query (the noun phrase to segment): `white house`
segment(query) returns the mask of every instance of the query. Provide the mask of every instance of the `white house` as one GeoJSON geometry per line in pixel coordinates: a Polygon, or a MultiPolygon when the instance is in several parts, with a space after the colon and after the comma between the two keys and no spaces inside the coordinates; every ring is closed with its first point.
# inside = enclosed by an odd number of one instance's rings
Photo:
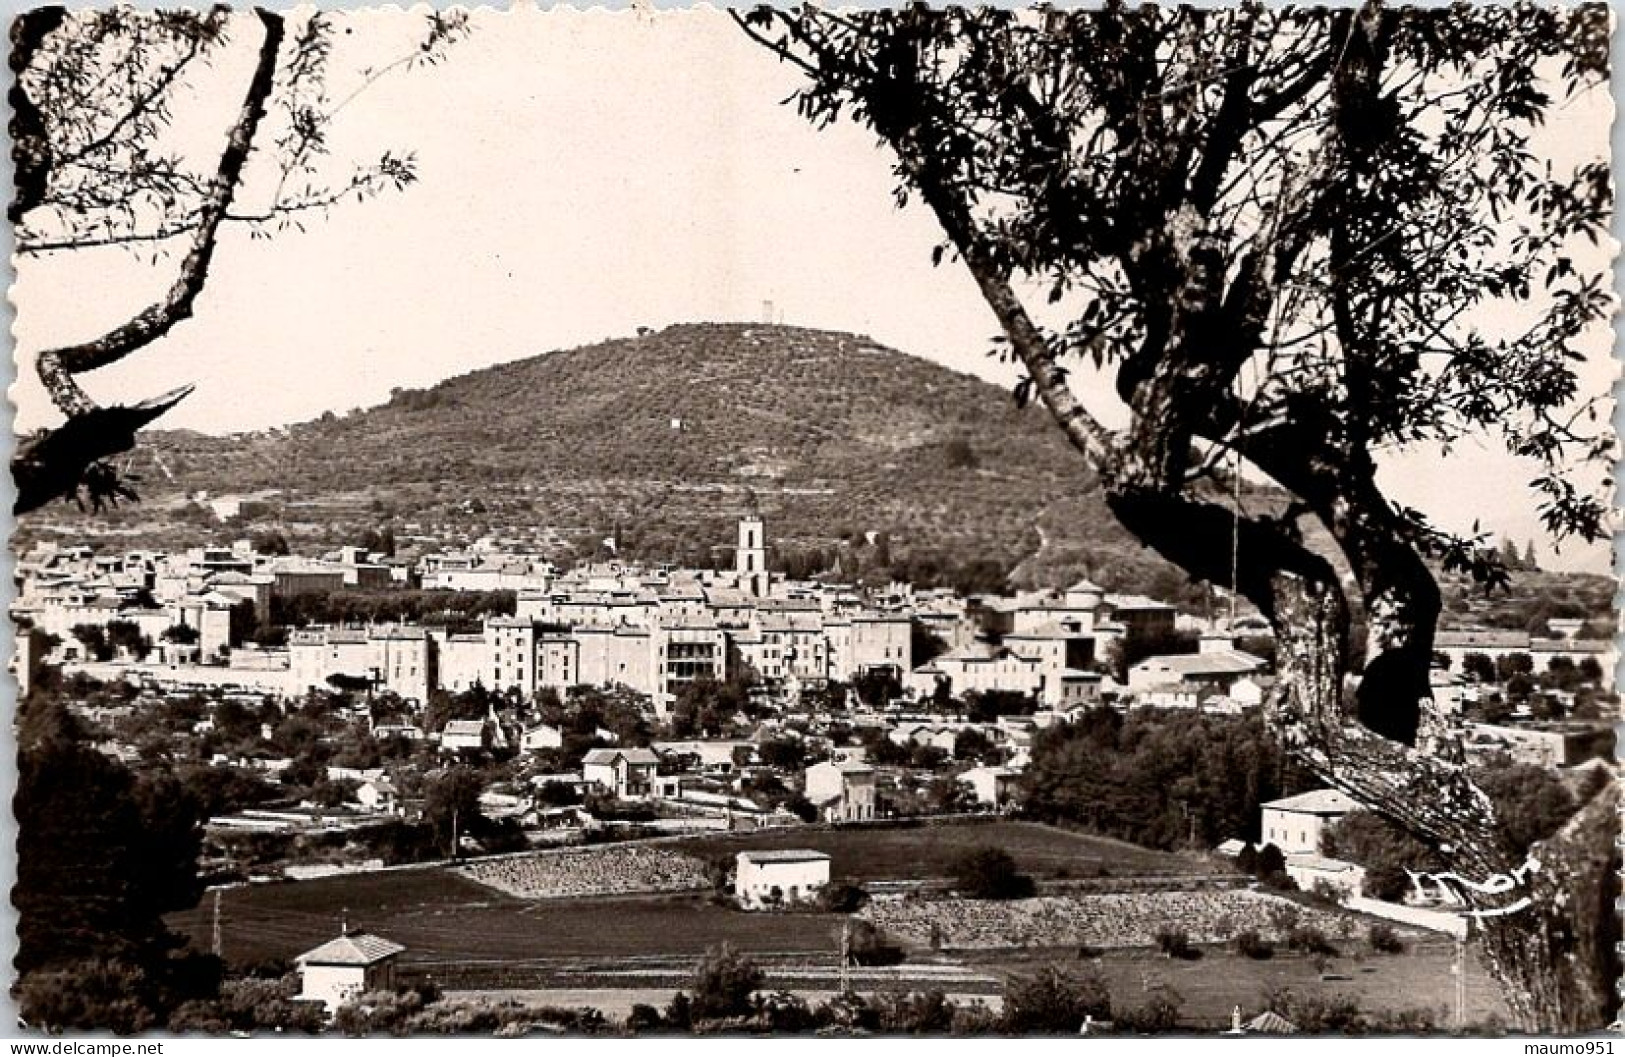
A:
{"type": "Polygon", "coordinates": [[[1318,887],[1329,889],[1341,898],[1361,895],[1365,872],[1362,867],[1345,861],[1313,854],[1286,856],[1286,874],[1304,891],[1313,891],[1318,887]]]}
{"type": "Polygon", "coordinates": [[[356,801],[370,810],[391,813],[397,812],[399,808],[399,793],[397,788],[386,779],[374,778],[363,782],[357,789],[355,795],[356,801]]]}
{"type": "Polygon", "coordinates": [[[368,932],[346,933],[298,956],[295,961],[301,978],[301,990],[296,999],[322,1002],[329,1015],[350,1000],[365,992],[394,989],[395,959],[406,949],[402,946],[368,932]]]}
{"type": "Polygon", "coordinates": [[[1255,675],[1265,669],[1265,661],[1244,651],[1215,649],[1193,654],[1163,655],[1148,657],[1129,668],[1128,685],[1131,692],[1139,693],[1165,687],[1176,687],[1188,690],[1215,690],[1226,693],[1244,677],[1255,675]]]}
{"type": "Polygon", "coordinates": [[[979,766],[970,769],[958,775],[958,781],[970,787],[978,803],[998,808],[1005,806],[1013,795],[1015,783],[1021,772],[1012,768],[979,766]]]}
{"type": "Polygon", "coordinates": [[[442,732],[440,741],[442,749],[446,751],[477,750],[484,748],[486,744],[486,723],[482,720],[452,720],[447,722],[442,732]]]}
{"type": "Polygon", "coordinates": [[[582,778],[584,783],[601,787],[619,798],[646,796],[650,794],[660,759],[649,749],[601,749],[590,750],[583,759],[582,778]]]}
{"type": "Polygon", "coordinates": [[[736,858],[735,895],[741,906],[747,909],[808,901],[815,898],[828,885],[830,877],[830,855],[812,850],[767,850],[739,852],[736,858]]]}
{"type": "Polygon", "coordinates": [[[520,748],[525,751],[535,751],[561,748],[563,744],[563,731],[558,727],[543,723],[539,723],[523,730],[520,740],[520,748]]]}
{"type": "Polygon", "coordinates": [[[1301,855],[1317,856],[1320,852],[1322,832],[1329,826],[1350,814],[1363,809],[1361,805],[1336,789],[1319,789],[1261,805],[1261,842],[1274,845],[1286,856],[1301,855]]]}
{"type": "Polygon", "coordinates": [[[804,795],[818,809],[821,819],[835,822],[868,821],[876,817],[876,774],[872,767],[863,763],[827,761],[807,768],[805,772],[804,795]]]}

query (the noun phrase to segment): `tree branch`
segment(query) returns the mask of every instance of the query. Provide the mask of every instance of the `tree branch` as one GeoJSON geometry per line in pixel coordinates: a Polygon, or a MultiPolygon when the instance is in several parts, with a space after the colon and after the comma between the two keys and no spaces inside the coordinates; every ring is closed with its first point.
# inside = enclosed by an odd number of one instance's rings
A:
{"type": "Polygon", "coordinates": [[[56,406],[70,417],[87,413],[97,406],[79,386],[72,376],[104,367],[160,338],[181,321],[191,316],[195,299],[204,287],[217,240],[218,227],[231,203],[274,81],[276,61],[284,30],[281,16],[260,8],[255,12],[266,30],[258,61],[238,116],[224,149],[208,195],[201,207],[191,249],[182,263],[179,276],[164,298],[119,327],[88,343],[40,352],[37,369],[56,406]]]}

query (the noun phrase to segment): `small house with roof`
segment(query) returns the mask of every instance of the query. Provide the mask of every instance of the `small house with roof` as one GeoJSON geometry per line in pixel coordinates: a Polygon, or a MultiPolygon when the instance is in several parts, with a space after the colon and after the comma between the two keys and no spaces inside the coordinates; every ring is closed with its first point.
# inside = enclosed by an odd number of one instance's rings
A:
{"type": "Polygon", "coordinates": [[[448,752],[481,750],[487,746],[487,729],[485,720],[451,720],[446,723],[441,735],[440,742],[442,750],[448,752]]]}
{"type": "Polygon", "coordinates": [[[817,809],[822,820],[832,822],[872,821],[876,816],[877,787],[875,768],[863,763],[831,760],[806,768],[804,779],[804,795],[817,809]]]}
{"type": "Polygon", "coordinates": [[[598,786],[619,798],[642,797],[651,793],[659,764],[659,757],[651,750],[644,748],[621,749],[601,748],[589,751],[582,760],[582,779],[585,784],[598,786]]]}
{"type": "Polygon", "coordinates": [[[1239,650],[1208,647],[1197,653],[1151,656],[1131,666],[1128,673],[1128,689],[1135,694],[1156,690],[1170,689],[1200,693],[1210,691],[1228,695],[1232,687],[1243,678],[1257,675],[1265,669],[1267,662],[1255,655],[1239,650]]]}
{"type": "Polygon", "coordinates": [[[302,984],[297,1000],[322,1002],[329,1017],[341,1006],[364,992],[394,989],[396,959],[407,948],[374,934],[363,932],[350,932],[346,929],[340,936],[300,955],[295,960],[302,984]]]}
{"type": "Polygon", "coordinates": [[[1009,804],[1016,791],[1016,784],[1022,772],[1014,768],[979,766],[963,771],[957,778],[958,782],[969,787],[978,803],[996,808],[1002,808],[1009,804]]]}
{"type": "Polygon", "coordinates": [[[736,898],[743,909],[751,909],[804,902],[814,899],[829,884],[831,856],[812,850],[763,850],[741,852],[737,854],[734,889],[736,898]]]}
{"type": "Polygon", "coordinates": [[[1261,839],[1263,843],[1275,845],[1284,855],[1319,855],[1322,834],[1325,829],[1348,815],[1363,809],[1361,805],[1343,793],[1333,789],[1320,789],[1261,804],[1261,839]]]}

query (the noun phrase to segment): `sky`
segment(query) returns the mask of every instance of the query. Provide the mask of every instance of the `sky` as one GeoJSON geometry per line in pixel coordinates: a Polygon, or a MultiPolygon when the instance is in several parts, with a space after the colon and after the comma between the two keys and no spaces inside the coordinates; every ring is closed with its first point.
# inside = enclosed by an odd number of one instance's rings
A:
{"type": "MultiPolygon", "coordinates": [[[[331,127],[334,170],[387,149],[414,151],[420,181],[405,192],[341,207],[300,231],[257,242],[228,226],[195,315],[151,348],[79,380],[101,402],[129,402],[193,382],[198,390],[159,424],[216,433],[262,429],[385,401],[393,387],[421,387],[480,367],[683,321],[763,320],[861,333],[894,348],[1008,385],[1017,373],[986,356],[998,326],[963,267],[929,262],[941,232],[926,210],[894,204],[891,160],[869,134],[848,123],[817,131],[786,104],[799,75],[748,39],[720,12],[537,11],[519,6],[504,14],[483,9],[443,64],[386,75],[347,105],[331,127]]],[[[20,431],[58,421],[32,370],[40,348],[91,338],[155,300],[173,278],[174,263],[116,249],[20,259],[14,293],[18,381],[11,391],[20,431]]],[[[1475,521],[1550,555],[1525,488],[1531,469],[1488,447],[1466,444],[1446,459],[1431,451],[1384,461],[1382,482],[1397,499],[1460,531],[1475,521]]],[[[403,55],[421,30],[422,14],[393,11],[341,14],[332,95],[341,99],[363,71],[403,55]]],[[[234,44],[195,85],[195,100],[182,108],[185,142],[210,150],[232,118],[258,41],[252,23],[238,22],[234,44]]],[[[1605,151],[1613,107],[1603,94],[1563,111],[1549,135],[1555,153],[1605,151]]],[[[1608,338],[1600,334],[1583,373],[1599,392],[1614,378],[1608,338]]],[[[1609,550],[1570,544],[1555,564],[1606,570],[1609,550]]],[[[241,201],[266,193],[265,170],[250,170],[241,201]]],[[[1116,401],[1080,395],[1110,421],[1116,401]]]]}

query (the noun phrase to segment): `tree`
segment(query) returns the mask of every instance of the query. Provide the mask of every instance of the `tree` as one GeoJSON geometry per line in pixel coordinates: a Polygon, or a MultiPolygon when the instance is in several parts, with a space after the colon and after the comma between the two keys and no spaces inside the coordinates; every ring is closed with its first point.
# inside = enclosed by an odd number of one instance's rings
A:
{"type": "Polygon", "coordinates": [[[153,645],[150,638],[143,633],[138,625],[131,621],[123,620],[114,620],[105,624],[105,635],[107,646],[116,651],[121,651],[137,660],[144,660],[150,653],[153,645]]]}
{"type": "Polygon", "coordinates": [[[718,1019],[748,1015],[751,1010],[751,996],[765,982],[765,975],[749,957],[736,951],[725,943],[718,947],[708,949],[696,967],[691,984],[690,1014],[697,1019],[718,1019]]]}
{"type": "Polygon", "coordinates": [[[183,624],[175,624],[165,629],[160,636],[163,641],[179,645],[195,645],[200,639],[200,632],[192,626],[183,624]]]}
{"type": "MultiPolygon", "coordinates": [[[[895,152],[899,200],[918,196],[946,234],[935,258],[958,257],[1000,323],[1002,346],[1024,371],[1015,398],[1042,403],[1099,478],[1107,504],[1126,530],[1193,577],[1234,587],[1270,621],[1280,647],[1280,676],[1265,705],[1279,736],[1316,774],[1449,854],[1453,870],[1482,879],[1516,868],[1496,839],[1493,805],[1469,777],[1458,742],[1432,704],[1427,673],[1442,600],[1429,560],[1493,588],[1509,578],[1490,540],[1444,531],[1382,493],[1372,452],[1495,434],[1541,467],[1532,484],[1551,532],[1602,539],[1607,504],[1571,471],[1610,462],[1613,441],[1579,388],[1573,347],[1607,318],[1606,263],[1574,254],[1576,241],[1603,239],[1612,203],[1606,159],[1550,168],[1526,144],[1548,113],[1606,82],[1607,13],[1599,4],[1570,8],[1388,9],[1347,9],[1109,7],[1096,11],[756,9],[736,17],[746,32],[806,73],[797,108],[821,126],[850,114],[895,152]],[[1211,500],[1243,460],[1291,498],[1289,506],[1243,511],[1211,500]],[[1071,377],[1114,374],[1129,425],[1113,431],[1077,397],[1071,377]],[[1301,520],[1319,523],[1354,579],[1305,543],[1301,520]],[[1034,291],[1047,295],[1066,322],[1046,328],[1030,304],[1034,291]],[[1343,675],[1361,675],[1351,710],[1343,709],[1343,675]]],[[[1570,930],[1564,893],[1597,891],[1611,868],[1618,789],[1607,787],[1539,857],[1546,866],[1519,895],[1472,894],[1485,910],[1532,898],[1525,912],[1484,919],[1485,955],[1519,1024],[1551,1031],[1596,1027],[1613,1017],[1613,993],[1602,961],[1561,958],[1570,930]]]]}
{"type": "Polygon", "coordinates": [[[13,807],[18,822],[17,877],[11,898],[18,911],[16,968],[21,975],[20,1003],[36,1022],[59,1027],[142,1030],[178,1000],[213,987],[214,980],[196,978],[200,965],[176,954],[184,941],[168,931],[163,915],[196,905],[203,889],[196,870],[202,835],[199,806],[173,777],[138,777],[121,763],[83,744],[77,724],[56,699],[31,700],[19,731],[18,784],[13,807]]]}
{"type": "Polygon", "coordinates": [[[106,631],[103,626],[92,624],[77,624],[70,629],[71,635],[83,646],[88,657],[98,661],[112,660],[113,648],[107,639],[106,631]]]}
{"type": "Polygon", "coordinates": [[[271,530],[256,533],[250,538],[254,553],[270,556],[287,556],[290,552],[289,544],[285,535],[279,531],[271,530]]]}
{"type": "MultiPolygon", "coordinates": [[[[292,20],[265,9],[236,16],[225,6],[203,11],[138,12],[128,8],[75,12],[51,5],[22,13],[12,25],[15,196],[9,210],[19,254],[29,256],[121,246],[181,255],[174,282],[161,298],[106,334],[78,344],[40,351],[36,368],[64,424],[23,440],[12,460],[18,515],[65,496],[99,508],[137,495],[108,459],[134,446],[136,433],[190,394],[189,386],[128,406],[100,407],[79,385],[75,377],[114,363],[160,340],[193,312],[207,281],[222,228],[244,224],[257,236],[269,236],[343,201],[403,188],[417,178],[411,157],[392,152],[343,176],[322,173],[327,129],[339,108],[327,95],[333,16],[319,13],[292,20]],[[175,103],[196,86],[191,76],[224,59],[234,37],[253,41],[256,60],[224,140],[209,153],[169,155],[176,141],[175,103]],[[263,173],[272,184],[244,195],[244,173],[263,173]]],[[[466,14],[436,13],[422,42],[384,70],[435,62],[466,27],[466,14]]],[[[360,90],[376,80],[381,71],[366,71],[360,90]]]]}
{"type": "Polygon", "coordinates": [[[964,898],[997,900],[1023,898],[1033,894],[1034,886],[1032,878],[1019,872],[1016,862],[1009,853],[1000,848],[984,847],[969,850],[954,863],[951,872],[955,890],[964,898]]]}
{"type": "Polygon", "coordinates": [[[449,848],[452,856],[458,854],[454,839],[476,831],[483,819],[478,801],[485,785],[478,772],[467,766],[453,766],[430,778],[425,789],[424,818],[431,826],[439,846],[449,848]]]}
{"type": "Polygon", "coordinates": [[[1006,1031],[1023,1034],[1076,1034],[1087,1018],[1110,1019],[1112,1012],[1110,993],[1103,978],[1095,971],[1077,977],[1051,965],[1032,975],[1013,979],[1006,985],[1003,1026],[1006,1031]]]}
{"type": "Polygon", "coordinates": [[[1462,658],[1462,673],[1481,684],[1492,684],[1497,681],[1497,675],[1495,663],[1488,655],[1478,652],[1468,652],[1462,658]]]}

